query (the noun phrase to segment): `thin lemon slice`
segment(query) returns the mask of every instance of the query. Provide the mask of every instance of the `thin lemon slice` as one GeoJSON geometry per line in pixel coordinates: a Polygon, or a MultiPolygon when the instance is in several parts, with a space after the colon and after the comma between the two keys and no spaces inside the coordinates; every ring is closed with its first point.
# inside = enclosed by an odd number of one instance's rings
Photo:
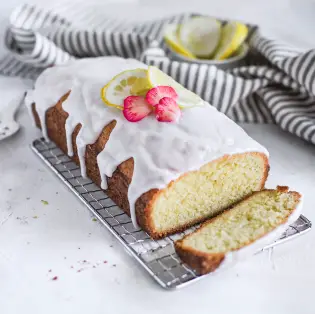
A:
{"type": "Polygon", "coordinates": [[[135,85],[139,86],[136,88],[141,89],[141,87],[136,82],[141,81],[144,86],[148,86],[147,79],[147,70],[139,68],[140,69],[128,70],[124,71],[115,76],[109,83],[102,88],[101,95],[102,100],[104,101],[106,105],[115,107],[119,109],[123,109],[123,103],[125,98],[131,95],[136,95],[132,92],[134,84],[135,85]]]}
{"type": "Polygon", "coordinates": [[[147,78],[147,74],[145,77],[139,77],[132,86],[131,89],[131,94],[137,96],[144,96],[151,87],[151,86],[147,78]]]}
{"type": "Polygon", "coordinates": [[[223,26],[222,31],[221,39],[217,49],[216,50],[213,59],[218,60],[223,60],[228,58],[236,52],[246,39],[248,32],[247,26],[239,22],[229,22],[223,26]]]}
{"type": "Polygon", "coordinates": [[[209,58],[214,52],[218,45],[220,40],[221,30],[221,23],[217,20],[213,18],[207,17],[195,17],[190,19],[181,25],[178,32],[179,39],[183,46],[185,47],[195,55],[202,58],[209,58]]]}
{"type": "Polygon", "coordinates": [[[171,77],[166,74],[154,66],[149,66],[147,73],[148,77],[148,81],[150,82],[152,88],[160,85],[165,86],[170,86],[174,88],[178,95],[178,100],[177,100],[179,107],[183,108],[187,108],[197,106],[203,106],[204,102],[199,96],[183,87],[182,85],[177,82],[171,77]]]}
{"type": "Polygon", "coordinates": [[[174,51],[179,54],[189,58],[195,59],[196,57],[188,50],[182,45],[178,39],[178,32],[180,25],[174,24],[169,24],[165,27],[164,32],[164,39],[167,45],[174,51]]]}
{"type": "Polygon", "coordinates": [[[103,101],[103,102],[107,104],[106,101],[105,97],[105,93],[107,88],[107,85],[106,85],[102,87],[101,92],[101,98],[103,101]]]}

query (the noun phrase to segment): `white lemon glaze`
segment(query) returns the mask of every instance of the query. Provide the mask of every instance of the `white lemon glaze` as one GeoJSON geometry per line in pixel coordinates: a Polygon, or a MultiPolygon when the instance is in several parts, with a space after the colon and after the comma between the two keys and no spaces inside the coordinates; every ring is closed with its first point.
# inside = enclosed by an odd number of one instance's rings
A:
{"type": "Polygon", "coordinates": [[[186,172],[199,169],[201,166],[226,154],[249,152],[262,152],[268,157],[267,150],[246,134],[244,130],[224,115],[208,104],[201,107],[194,107],[182,110],[182,116],[178,123],[166,123],[158,122],[153,115],[149,116],[137,123],[128,122],[124,117],[121,110],[104,105],[100,97],[100,90],[113,77],[122,71],[138,68],[148,68],[145,64],[133,59],[124,59],[117,57],[102,57],[73,61],[63,66],[53,67],[44,71],[36,81],[34,90],[30,91],[26,99],[26,104],[30,110],[32,102],[36,104],[36,109],[41,122],[43,135],[48,141],[45,119],[46,111],[57,103],[61,97],[71,90],[69,97],[62,104],[63,110],[69,114],[66,123],[66,133],[68,153],[71,157],[73,153],[71,135],[75,127],[81,122],[82,126],[76,140],[82,175],[86,176],[85,163],[85,146],[94,143],[106,125],[115,120],[117,122],[104,149],[97,157],[97,161],[102,180],[102,188],[107,189],[107,177],[111,177],[113,173],[120,163],[132,157],[134,161],[134,170],[132,180],[128,190],[128,196],[132,221],[136,226],[135,207],[135,202],[144,193],[154,188],[161,189],[166,187],[168,183],[186,172]]]}

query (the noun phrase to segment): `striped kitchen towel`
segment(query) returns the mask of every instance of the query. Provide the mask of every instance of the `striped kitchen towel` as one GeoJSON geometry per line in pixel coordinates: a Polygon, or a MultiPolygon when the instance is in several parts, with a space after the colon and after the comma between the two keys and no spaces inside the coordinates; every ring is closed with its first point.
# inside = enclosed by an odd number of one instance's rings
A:
{"type": "Polygon", "coordinates": [[[225,71],[203,64],[193,64],[175,61],[170,58],[163,44],[162,38],[164,25],[168,23],[180,23],[192,14],[182,14],[163,19],[146,22],[141,22],[125,18],[121,19],[105,14],[104,5],[87,3],[76,4],[63,2],[62,5],[46,8],[26,4],[19,7],[12,13],[5,40],[6,46],[11,53],[0,61],[0,74],[35,79],[46,67],[62,64],[76,58],[115,55],[140,59],[147,64],[157,66],[231,118],[239,122],[266,123],[276,123],[283,129],[315,144],[315,50],[301,51],[261,36],[257,28],[249,25],[250,31],[248,38],[250,52],[246,66],[225,71]]]}

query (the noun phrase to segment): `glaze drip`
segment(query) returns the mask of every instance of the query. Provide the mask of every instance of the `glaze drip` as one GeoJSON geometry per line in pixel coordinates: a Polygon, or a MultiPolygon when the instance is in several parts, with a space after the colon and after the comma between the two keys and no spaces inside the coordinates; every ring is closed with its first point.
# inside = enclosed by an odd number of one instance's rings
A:
{"type": "Polygon", "coordinates": [[[97,157],[97,162],[102,180],[101,187],[107,190],[107,177],[110,177],[120,164],[130,158],[134,159],[134,168],[132,180],[128,190],[128,196],[132,221],[136,227],[135,202],[142,194],[154,188],[161,189],[165,188],[169,182],[176,179],[188,171],[197,170],[205,164],[226,154],[249,152],[263,152],[268,156],[267,150],[247,135],[244,130],[213,107],[207,104],[202,107],[195,107],[183,110],[181,120],[177,123],[162,123],[157,121],[153,115],[149,116],[137,123],[132,123],[127,121],[120,110],[104,105],[100,97],[100,90],[111,78],[123,71],[138,68],[146,68],[147,66],[133,59],[124,59],[116,57],[100,57],[102,58],[84,59],[72,62],[67,65],[46,69],[36,82],[34,91],[28,94],[27,101],[28,108],[34,101],[41,121],[44,137],[48,139],[45,124],[45,114],[48,109],[56,104],[62,95],[71,90],[69,97],[63,102],[62,107],[69,115],[66,122],[66,126],[68,154],[73,153],[71,135],[77,125],[82,124],[76,141],[82,176],[86,176],[85,161],[85,146],[94,143],[102,132],[103,128],[111,122],[116,120],[116,124],[104,148],[97,157]]]}

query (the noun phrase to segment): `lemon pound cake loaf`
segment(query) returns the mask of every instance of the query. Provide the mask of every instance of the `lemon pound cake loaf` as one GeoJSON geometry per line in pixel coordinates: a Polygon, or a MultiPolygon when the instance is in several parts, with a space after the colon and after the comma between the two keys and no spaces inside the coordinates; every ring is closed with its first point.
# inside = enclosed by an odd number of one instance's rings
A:
{"type": "Polygon", "coordinates": [[[271,243],[280,237],[290,224],[297,220],[300,214],[301,206],[301,195],[296,192],[288,192],[288,187],[277,187],[277,190],[264,190],[253,194],[234,206],[231,210],[227,211],[205,223],[198,229],[175,243],[176,251],[182,260],[201,274],[209,273],[221,268],[229,266],[234,263],[256,253],[266,245],[271,243]]]}
{"type": "Polygon", "coordinates": [[[114,57],[103,57],[73,61],[66,65],[53,67],[44,71],[37,80],[34,89],[28,92],[26,102],[37,126],[41,128],[45,139],[53,141],[80,166],[83,177],[88,176],[108,194],[132,219],[134,224],[138,224],[154,238],[159,238],[181,230],[212,217],[253,192],[263,189],[269,169],[267,150],[247,135],[245,131],[224,115],[155,67],[148,67],[139,61],[114,57]]]}

